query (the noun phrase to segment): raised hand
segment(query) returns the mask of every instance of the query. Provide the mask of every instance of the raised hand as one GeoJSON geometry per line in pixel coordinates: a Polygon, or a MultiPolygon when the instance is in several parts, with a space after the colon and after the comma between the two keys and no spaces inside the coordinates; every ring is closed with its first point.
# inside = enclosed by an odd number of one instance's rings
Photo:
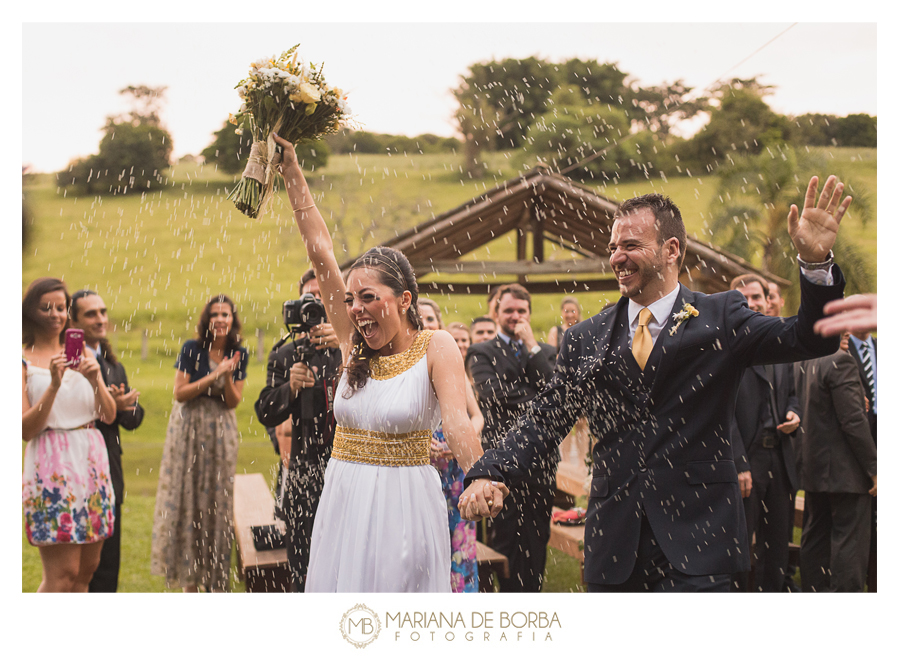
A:
{"type": "Polygon", "coordinates": [[[818,177],[814,175],[810,180],[806,194],[802,213],[798,213],[797,206],[792,204],[788,216],[788,231],[801,259],[811,263],[819,263],[825,261],[834,244],[840,222],[853,199],[849,196],[840,201],[845,186],[833,175],[828,177],[817,203],[818,177]]]}
{"type": "Polygon", "coordinates": [[[846,331],[861,333],[867,333],[877,330],[877,294],[866,294],[864,295],[854,295],[845,299],[832,301],[825,305],[824,313],[830,316],[817,321],[814,327],[815,331],[824,336],[831,336],[840,334],[846,331]]]}

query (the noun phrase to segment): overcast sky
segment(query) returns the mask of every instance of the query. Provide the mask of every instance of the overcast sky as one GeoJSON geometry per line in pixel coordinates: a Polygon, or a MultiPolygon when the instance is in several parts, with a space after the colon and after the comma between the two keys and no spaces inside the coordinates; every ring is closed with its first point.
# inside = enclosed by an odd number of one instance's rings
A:
{"type": "Polygon", "coordinates": [[[533,55],[556,63],[573,57],[618,63],[619,68],[646,86],[682,79],[689,85],[703,90],[719,79],[756,76],[777,88],[768,103],[781,113],[876,114],[876,22],[854,24],[773,22],[763,23],[461,23],[297,23],[275,24],[197,23],[24,23],[22,31],[23,80],[22,127],[22,162],[39,171],[61,170],[71,158],[96,153],[105,117],[127,109],[118,90],[129,85],[168,86],[162,118],[173,138],[174,155],[197,154],[211,142],[212,135],[241,104],[233,88],[246,75],[250,61],[278,53],[299,42],[303,59],[325,63],[326,80],[350,92],[349,102],[362,127],[373,132],[454,135],[452,115],[455,104],[450,91],[473,62],[533,55]]]}

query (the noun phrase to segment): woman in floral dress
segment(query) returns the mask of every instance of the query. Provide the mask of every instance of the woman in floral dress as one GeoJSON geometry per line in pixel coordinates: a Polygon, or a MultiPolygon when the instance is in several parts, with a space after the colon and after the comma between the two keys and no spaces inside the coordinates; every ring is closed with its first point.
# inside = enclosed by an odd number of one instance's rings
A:
{"type": "Polygon", "coordinates": [[[106,445],[93,421],[114,422],[117,405],[103,382],[99,364],[89,351],[85,350],[78,365],[67,364],[63,340],[68,323],[69,295],[62,280],[47,277],[32,281],[23,300],[23,400],[22,439],[26,442],[23,475],[23,505],[27,538],[40,552],[43,576],[38,592],[85,592],[99,563],[103,541],[112,534],[114,525],[114,495],[111,483],[106,445]]]}
{"type": "MultiPolygon", "coordinates": [[[[441,425],[432,436],[430,457],[432,465],[438,470],[447,507],[451,546],[451,592],[477,592],[479,588],[476,547],[476,523],[462,520],[458,507],[460,495],[463,491],[464,473],[445,440],[441,425]]],[[[437,303],[430,299],[420,298],[417,304],[425,330],[443,329],[440,309],[437,303]]],[[[471,383],[466,381],[466,401],[467,411],[476,433],[479,437],[484,423],[471,383]]],[[[457,335],[461,326],[467,333],[469,329],[460,323],[452,323],[456,330],[451,332],[464,360],[465,354],[461,342],[457,335]]]]}

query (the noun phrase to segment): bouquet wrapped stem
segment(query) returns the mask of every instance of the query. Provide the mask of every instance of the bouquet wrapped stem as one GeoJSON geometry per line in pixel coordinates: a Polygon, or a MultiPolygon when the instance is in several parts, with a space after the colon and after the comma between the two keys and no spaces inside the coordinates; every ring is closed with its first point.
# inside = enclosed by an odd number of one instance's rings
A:
{"type": "Polygon", "coordinates": [[[327,85],[319,67],[298,61],[296,51],[297,45],[276,58],[259,60],[251,65],[249,77],[239,83],[237,89],[244,103],[238,114],[229,118],[238,127],[236,132],[242,133],[246,125],[252,133],[253,141],[247,165],[240,181],[228,196],[239,210],[254,219],[264,213],[274,193],[274,187],[281,155],[271,135],[274,131],[281,137],[295,144],[319,139],[324,135],[336,132],[349,121],[350,111],[342,90],[327,85]]]}

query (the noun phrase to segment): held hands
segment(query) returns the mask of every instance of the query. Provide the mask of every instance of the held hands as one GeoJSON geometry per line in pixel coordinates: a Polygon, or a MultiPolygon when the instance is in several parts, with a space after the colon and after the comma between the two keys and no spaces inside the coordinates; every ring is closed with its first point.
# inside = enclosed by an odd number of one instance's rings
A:
{"type": "Polygon", "coordinates": [[[786,415],[786,420],[775,428],[785,434],[791,434],[800,426],[800,418],[794,411],[788,411],[786,415]]]}
{"type": "Polygon", "coordinates": [[[793,243],[801,259],[811,263],[819,263],[825,261],[835,241],[840,222],[853,198],[848,196],[840,203],[845,184],[837,182],[836,176],[828,176],[817,204],[818,177],[814,176],[810,180],[806,194],[802,213],[798,213],[797,206],[792,204],[788,217],[788,229],[793,243]]]}
{"type": "Polygon", "coordinates": [[[510,493],[508,488],[503,482],[494,482],[484,478],[480,478],[469,485],[460,497],[459,502],[459,510],[462,518],[471,521],[478,521],[486,517],[495,518],[503,508],[503,499],[510,493]]]}
{"type": "Polygon", "coordinates": [[[872,476],[873,487],[867,492],[873,497],[877,497],[877,476],[872,476]]]}

